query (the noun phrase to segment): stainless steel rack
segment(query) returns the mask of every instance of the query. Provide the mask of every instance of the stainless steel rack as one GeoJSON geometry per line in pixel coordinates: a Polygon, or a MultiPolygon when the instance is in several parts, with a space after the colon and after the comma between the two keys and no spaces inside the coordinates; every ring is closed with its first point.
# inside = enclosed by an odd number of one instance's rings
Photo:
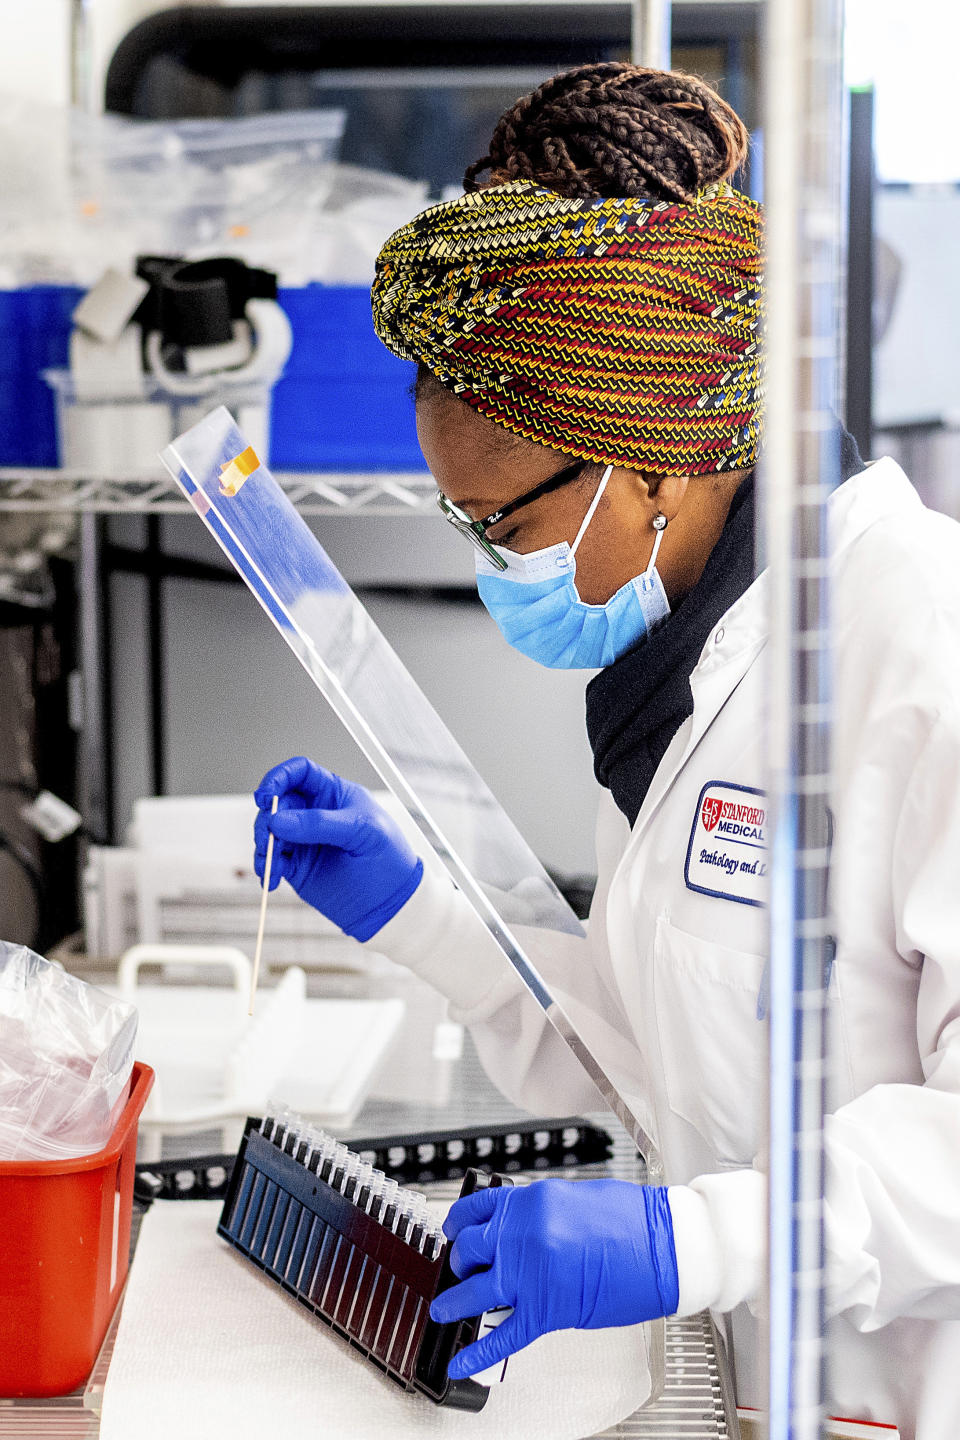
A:
{"type": "MultiPolygon", "coordinates": [[[[157,515],[186,513],[190,507],[170,477],[156,473],[103,475],[84,470],[0,467],[0,514],[58,513],[91,514],[142,514],[157,515]]],[[[305,515],[354,515],[392,517],[434,513],[436,486],[429,472],[273,472],[299,511],[305,515]]]]}

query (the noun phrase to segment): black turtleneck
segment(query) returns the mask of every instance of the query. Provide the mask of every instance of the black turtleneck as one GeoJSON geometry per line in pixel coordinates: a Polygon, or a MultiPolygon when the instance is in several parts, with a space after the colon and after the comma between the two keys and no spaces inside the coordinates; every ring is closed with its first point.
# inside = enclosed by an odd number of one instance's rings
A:
{"type": "MultiPolygon", "coordinates": [[[[674,735],[694,709],[690,678],[713,627],[751,584],[756,574],[754,554],[755,484],[751,474],[737,490],[721,534],[696,585],[657,629],[591,680],[586,689],[586,722],[598,781],[610,790],[618,807],[633,826],[654,775],[674,735]]],[[[841,479],[846,480],[864,468],[854,439],[843,430],[840,461],[841,479]]]]}

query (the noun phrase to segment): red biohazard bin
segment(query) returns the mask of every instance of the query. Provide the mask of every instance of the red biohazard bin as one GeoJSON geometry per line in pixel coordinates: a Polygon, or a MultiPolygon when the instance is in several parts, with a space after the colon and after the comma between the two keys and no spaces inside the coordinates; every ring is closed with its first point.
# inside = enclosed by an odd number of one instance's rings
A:
{"type": "Polygon", "coordinates": [[[0,1162],[0,1397],[45,1397],[69,1393],[87,1380],[114,1312],[128,1269],[138,1122],[155,1077],[149,1067],[135,1063],[128,1100],[107,1146],[99,1152],[65,1161],[0,1162]]]}

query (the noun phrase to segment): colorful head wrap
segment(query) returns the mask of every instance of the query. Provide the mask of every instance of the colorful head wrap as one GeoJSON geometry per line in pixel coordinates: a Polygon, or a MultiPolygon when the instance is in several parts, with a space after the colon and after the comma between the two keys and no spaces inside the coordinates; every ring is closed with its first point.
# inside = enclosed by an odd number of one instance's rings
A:
{"type": "Polygon", "coordinates": [[[393,235],[380,252],[372,295],[374,325],[381,340],[397,355],[423,363],[443,385],[496,423],[526,438],[582,458],[662,475],[703,474],[747,467],[758,457],[762,389],[760,334],[763,303],[760,206],[722,182],[705,189],[692,204],[617,198],[571,199],[524,180],[481,190],[429,208],[393,235]]]}

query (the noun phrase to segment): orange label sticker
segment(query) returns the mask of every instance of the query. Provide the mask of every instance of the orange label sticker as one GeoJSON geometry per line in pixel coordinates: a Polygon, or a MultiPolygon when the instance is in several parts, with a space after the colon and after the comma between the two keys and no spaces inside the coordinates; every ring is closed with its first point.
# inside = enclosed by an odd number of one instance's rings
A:
{"type": "Polygon", "coordinates": [[[247,478],[261,466],[253,447],[247,447],[241,454],[220,466],[220,479],[219,486],[221,494],[228,497],[235,497],[247,478]]]}

